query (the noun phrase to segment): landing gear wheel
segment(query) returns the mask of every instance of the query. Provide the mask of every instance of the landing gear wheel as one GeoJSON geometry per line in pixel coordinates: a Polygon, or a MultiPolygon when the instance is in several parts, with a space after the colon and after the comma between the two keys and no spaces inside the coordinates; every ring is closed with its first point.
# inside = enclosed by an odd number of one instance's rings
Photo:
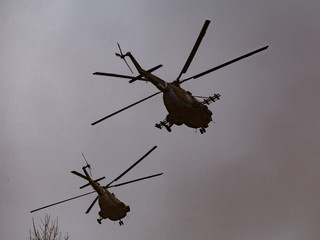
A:
{"type": "Polygon", "coordinates": [[[171,128],[169,126],[165,125],[164,125],[168,132],[171,132],[171,128]]]}
{"type": "Polygon", "coordinates": [[[101,219],[97,219],[98,223],[101,224],[101,219]]]}
{"type": "Polygon", "coordinates": [[[120,227],[121,226],[124,224],[123,221],[120,220],[119,223],[120,227]]]}
{"type": "Polygon", "coordinates": [[[155,127],[161,129],[163,128],[161,127],[165,127],[168,132],[171,132],[171,126],[174,124],[170,121],[168,121],[168,118],[169,114],[164,121],[160,121],[160,122],[155,124],[155,127]]]}
{"type": "Polygon", "coordinates": [[[202,134],[206,132],[205,128],[200,128],[200,133],[202,134]]]}

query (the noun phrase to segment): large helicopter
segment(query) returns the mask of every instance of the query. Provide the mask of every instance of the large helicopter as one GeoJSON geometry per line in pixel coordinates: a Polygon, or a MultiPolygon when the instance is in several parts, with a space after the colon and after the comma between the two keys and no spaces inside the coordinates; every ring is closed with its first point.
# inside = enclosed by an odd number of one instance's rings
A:
{"type": "Polygon", "coordinates": [[[89,213],[92,208],[98,200],[100,209],[99,214],[100,218],[96,219],[100,225],[103,219],[109,219],[113,221],[119,221],[120,226],[124,224],[122,220],[127,214],[130,210],[130,207],[121,201],[112,193],[108,191],[109,188],[116,187],[135,182],[162,175],[164,173],[160,173],[137,179],[117,184],[112,184],[121,178],[153,151],[157,146],[153,146],[150,150],[131,166],[111,182],[105,186],[100,186],[99,181],[105,178],[105,176],[95,180],[91,179],[91,167],[86,160],[84,154],[83,156],[85,160],[87,165],[82,168],[85,175],[82,174],[76,171],[72,171],[70,172],[88,181],[88,183],[80,187],[80,189],[91,185],[94,191],[90,192],[80,195],[61,201],[39,208],[31,211],[31,213],[59,204],[79,198],[96,192],[98,195],[94,200],[87,210],[85,214],[89,213]],[[89,169],[90,175],[87,170],[87,169],[89,169]]]}
{"type": "Polygon", "coordinates": [[[208,109],[207,105],[220,99],[220,94],[213,94],[213,96],[206,97],[194,96],[188,91],[184,90],[180,85],[184,82],[201,77],[214,71],[264,50],[268,48],[268,46],[263,47],[215,67],[190,77],[184,79],[180,79],[182,75],[186,73],[192,61],[203,38],[210,23],[210,20],[206,20],[190,54],[183,68],[177,78],[171,82],[167,82],[160,78],[152,74],[152,72],[163,66],[161,64],[148,70],[144,70],[129,51],[124,55],[118,42],[118,46],[120,53],[116,53],[117,56],[124,60],[132,73],[133,72],[125,58],[129,57],[139,73],[136,77],[111,73],[97,72],[92,74],[97,75],[116,77],[130,79],[129,83],[139,80],[147,81],[150,82],[157,87],[161,91],[154,94],[134,103],[99,120],[90,125],[94,125],[108,118],[125,110],[150,98],[162,92],[164,104],[168,112],[168,114],[164,120],[154,125],[160,129],[164,126],[170,133],[172,125],[180,125],[184,124],[191,128],[200,129],[200,133],[203,134],[208,126],[210,121],[212,121],[212,112],[208,109]]]}

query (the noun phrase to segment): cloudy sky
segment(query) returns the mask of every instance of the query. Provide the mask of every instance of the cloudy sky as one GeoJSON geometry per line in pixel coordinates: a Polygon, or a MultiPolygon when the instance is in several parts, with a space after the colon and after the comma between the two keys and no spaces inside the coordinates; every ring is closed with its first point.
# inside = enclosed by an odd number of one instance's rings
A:
{"type": "Polygon", "coordinates": [[[1,239],[26,239],[34,217],[37,223],[47,214],[58,218],[62,232],[68,232],[71,239],[204,239],[244,240],[248,239],[271,240],[319,239],[320,205],[319,121],[320,117],[319,98],[320,30],[320,2],[315,0],[298,1],[206,0],[147,1],[143,0],[91,1],[31,1],[1,0],[0,5],[0,31],[1,111],[0,220],[1,239]],[[153,126],[167,115],[160,95],[93,127],[89,123],[157,91],[153,85],[142,82],[130,84],[124,79],[109,78],[91,75],[96,71],[131,74],[124,63],[114,55],[119,41],[124,51],[131,51],[142,66],[147,69],[163,63],[156,75],[171,82],[179,75],[206,18],[212,21],[186,76],[190,76],[269,44],[268,50],[183,85],[195,95],[207,96],[220,92],[222,100],[210,105],[215,123],[211,123],[205,135],[184,126],[174,127],[171,133],[153,126]],[[88,215],[84,213],[95,196],[93,195],[31,214],[30,210],[86,192],[78,189],[85,181],[69,173],[72,169],[80,171],[84,163],[81,155],[82,151],[93,167],[93,177],[106,176],[105,185],[155,145],[159,146],[153,153],[123,178],[124,181],[164,171],[161,177],[113,189],[116,196],[131,207],[131,211],[124,220],[124,227],[105,219],[101,226],[96,221],[99,209],[96,205],[88,215]]]}

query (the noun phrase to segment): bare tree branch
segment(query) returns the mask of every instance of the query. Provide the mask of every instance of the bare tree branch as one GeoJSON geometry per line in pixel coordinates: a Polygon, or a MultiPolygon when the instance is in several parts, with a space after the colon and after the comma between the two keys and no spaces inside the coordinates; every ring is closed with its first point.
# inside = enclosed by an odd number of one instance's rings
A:
{"type": "MultiPolygon", "coordinates": [[[[58,218],[54,220],[51,219],[50,215],[45,215],[45,217],[43,221],[41,218],[41,223],[38,228],[36,226],[33,217],[32,220],[32,227],[29,231],[29,240],[62,240],[62,233],[59,231],[58,218]]],[[[67,240],[70,238],[69,237],[68,233],[66,233],[63,239],[67,240]]]]}

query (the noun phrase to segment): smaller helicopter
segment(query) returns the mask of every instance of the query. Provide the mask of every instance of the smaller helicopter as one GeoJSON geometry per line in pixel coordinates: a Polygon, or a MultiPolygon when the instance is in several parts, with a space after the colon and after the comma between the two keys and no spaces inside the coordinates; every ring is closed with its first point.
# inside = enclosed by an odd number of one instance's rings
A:
{"type": "Polygon", "coordinates": [[[91,179],[91,167],[88,163],[84,155],[82,154],[86,162],[86,166],[82,167],[84,175],[76,171],[72,171],[70,172],[88,181],[88,183],[80,187],[80,189],[91,185],[94,191],[90,192],[80,195],[61,201],[39,208],[31,211],[31,213],[56,205],[82,197],[96,192],[98,195],[94,200],[87,210],[85,214],[89,213],[92,208],[98,200],[100,209],[99,214],[100,218],[96,219],[100,225],[103,219],[109,219],[113,221],[119,221],[119,226],[124,225],[122,220],[127,214],[130,210],[130,207],[121,201],[112,193],[108,191],[109,188],[116,187],[135,182],[162,175],[164,173],[160,173],[144,177],[121,183],[117,184],[112,184],[121,178],[146,157],[158,146],[155,146],[152,148],[137,161],[115,179],[105,186],[100,186],[99,181],[105,178],[105,176],[95,180],[91,179]],[[88,174],[87,168],[90,172],[88,174]]]}

